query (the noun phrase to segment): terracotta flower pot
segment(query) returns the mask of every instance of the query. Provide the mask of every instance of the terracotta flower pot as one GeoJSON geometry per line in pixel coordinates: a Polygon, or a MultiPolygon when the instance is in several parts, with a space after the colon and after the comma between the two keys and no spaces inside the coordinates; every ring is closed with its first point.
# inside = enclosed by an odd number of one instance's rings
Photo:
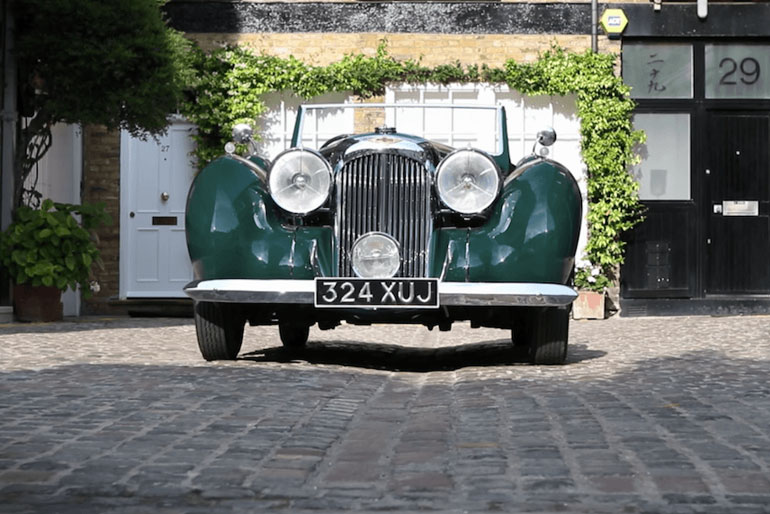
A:
{"type": "Polygon", "coordinates": [[[55,287],[41,286],[33,286],[26,284],[14,285],[13,293],[14,299],[14,312],[17,320],[21,321],[36,322],[43,322],[58,321],[62,319],[63,315],[63,309],[61,301],[61,290],[55,287]]]}
{"type": "Polygon", "coordinates": [[[579,295],[573,304],[573,319],[604,319],[605,315],[605,295],[603,292],[583,291],[579,291],[579,295]]]}

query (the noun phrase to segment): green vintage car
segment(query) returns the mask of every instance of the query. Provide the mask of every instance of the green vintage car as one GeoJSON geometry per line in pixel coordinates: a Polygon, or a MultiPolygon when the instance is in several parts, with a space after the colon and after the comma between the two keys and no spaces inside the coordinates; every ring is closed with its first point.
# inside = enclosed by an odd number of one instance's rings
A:
{"type": "MultiPolygon", "coordinates": [[[[565,167],[545,156],[557,137],[551,129],[538,133],[539,151],[512,165],[509,153],[505,112],[501,106],[466,108],[494,110],[497,150],[491,154],[474,148],[455,148],[408,134],[408,127],[382,126],[368,133],[334,136],[315,150],[301,146],[304,123],[310,110],[331,106],[300,106],[291,147],[270,161],[250,150],[237,155],[235,143],[251,144],[251,128],[236,125],[226,154],[199,172],[189,192],[186,216],[187,243],[195,278],[184,290],[194,300],[198,348],[206,360],[235,359],[240,351],[246,321],[252,325],[278,325],[281,342],[288,347],[302,347],[307,341],[311,325],[327,331],[345,322],[350,324],[409,323],[448,331],[455,321],[469,321],[472,327],[493,327],[512,330],[512,345],[527,347],[532,364],[560,364],[566,360],[570,306],[577,295],[571,284],[582,213],[581,196],[575,179],[565,167]]],[[[344,105],[335,108],[357,108],[362,106],[344,105]]]]}

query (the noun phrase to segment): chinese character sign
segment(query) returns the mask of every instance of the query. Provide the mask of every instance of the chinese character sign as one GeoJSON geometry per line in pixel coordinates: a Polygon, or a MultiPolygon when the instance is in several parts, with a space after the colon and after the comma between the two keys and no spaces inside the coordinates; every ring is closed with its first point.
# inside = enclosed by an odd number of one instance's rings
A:
{"type": "Polygon", "coordinates": [[[624,81],[632,88],[631,94],[632,98],[692,98],[692,47],[687,44],[626,44],[623,48],[622,60],[624,81]]]}

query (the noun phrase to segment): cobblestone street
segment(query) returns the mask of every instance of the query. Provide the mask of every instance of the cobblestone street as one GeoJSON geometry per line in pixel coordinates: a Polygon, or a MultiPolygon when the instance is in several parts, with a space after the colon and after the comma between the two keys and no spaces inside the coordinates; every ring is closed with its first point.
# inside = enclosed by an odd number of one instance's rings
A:
{"type": "Polygon", "coordinates": [[[558,367],[531,367],[512,351],[507,331],[476,329],[460,324],[447,333],[406,326],[343,327],[325,333],[312,328],[308,350],[293,354],[281,349],[276,327],[248,327],[239,361],[208,364],[199,356],[192,319],[89,318],[54,324],[0,326],[0,510],[4,513],[199,513],[273,510],[326,512],[349,511],[649,512],[770,513],[770,317],[741,317],[615,318],[601,322],[572,322],[568,364],[558,367]]]}

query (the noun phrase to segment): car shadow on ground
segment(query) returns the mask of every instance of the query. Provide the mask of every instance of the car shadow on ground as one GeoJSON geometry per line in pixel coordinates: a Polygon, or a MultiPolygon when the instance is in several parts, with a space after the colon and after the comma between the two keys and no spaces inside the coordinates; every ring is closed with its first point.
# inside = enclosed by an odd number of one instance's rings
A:
{"type": "MultiPolygon", "coordinates": [[[[529,365],[527,348],[513,346],[509,340],[500,340],[434,348],[420,348],[378,343],[347,341],[309,342],[304,349],[289,349],[282,347],[266,348],[242,354],[238,359],[256,362],[302,363],[334,365],[370,369],[413,372],[452,371],[469,367],[511,365],[529,365]]],[[[606,352],[589,349],[585,344],[570,344],[566,364],[569,365],[604,357],[606,352]]]]}

